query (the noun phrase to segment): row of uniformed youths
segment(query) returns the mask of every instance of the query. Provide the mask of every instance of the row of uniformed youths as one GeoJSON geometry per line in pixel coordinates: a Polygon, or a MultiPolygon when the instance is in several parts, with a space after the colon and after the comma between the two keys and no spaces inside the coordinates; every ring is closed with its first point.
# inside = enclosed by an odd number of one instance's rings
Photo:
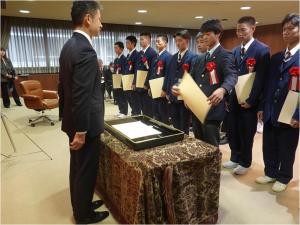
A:
{"type": "MultiPolygon", "coordinates": [[[[166,123],[171,115],[172,126],[189,134],[190,120],[192,118],[193,131],[196,138],[219,147],[219,135],[220,125],[228,112],[227,118],[229,145],[231,149],[231,156],[230,161],[223,164],[224,168],[233,169],[234,174],[243,175],[248,171],[252,162],[252,150],[254,137],[258,120],[264,120],[263,143],[263,157],[265,165],[265,175],[256,179],[257,183],[265,184],[275,182],[271,190],[278,192],[285,190],[293,175],[293,165],[298,142],[299,130],[299,114],[297,109],[289,126],[278,122],[278,117],[288,92],[291,87],[290,83],[295,72],[299,83],[299,14],[288,14],[282,22],[283,32],[283,40],[287,46],[285,50],[274,55],[270,59],[270,48],[253,37],[256,22],[254,17],[248,16],[240,18],[237,25],[237,36],[242,43],[231,52],[224,49],[220,44],[220,37],[223,30],[219,20],[209,20],[202,24],[200,31],[196,38],[199,55],[194,54],[188,49],[190,36],[187,30],[176,33],[174,36],[178,52],[172,56],[166,49],[168,41],[167,35],[158,35],[156,41],[157,54],[151,46],[151,35],[143,32],[140,36],[141,51],[137,52],[135,48],[137,40],[133,35],[126,38],[126,47],[130,53],[126,57],[122,54],[124,47],[120,41],[115,44],[115,50],[118,56],[115,62],[115,73],[118,69],[121,74],[135,74],[136,79],[137,70],[149,71],[144,89],[135,89],[135,78],[133,84],[134,90],[124,92],[119,88],[119,108],[121,114],[128,115],[127,99],[132,109],[131,115],[144,114],[166,123]],[[185,71],[190,73],[200,88],[207,96],[212,107],[208,114],[204,125],[198,120],[178,97],[180,93],[178,86],[185,71]],[[238,103],[234,88],[237,82],[237,77],[250,72],[256,72],[255,80],[249,98],[242,104],[238,103]],[[157,78],[164,76],[165,80],[162,90],[161,98],[152,100],[149,88],[149,80],[157,78]],[[213,68],[215,73],[210,72],[213,68]],[[168,111],[168,101],[170,106],[168,111]]],[[[293,91],[300,91],[298,83],[293,91]]]]}

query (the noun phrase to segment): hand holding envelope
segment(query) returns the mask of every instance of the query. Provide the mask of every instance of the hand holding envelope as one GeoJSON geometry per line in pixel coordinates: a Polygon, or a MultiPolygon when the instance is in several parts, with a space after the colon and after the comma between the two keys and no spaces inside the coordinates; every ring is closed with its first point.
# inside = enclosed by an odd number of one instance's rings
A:
{"type": "Polygon", "coordinates": [[[289,91],[284,103],[279,116],[278,121],[279,122],[291,125],[292,127],[292,120],[293,115],[297,109],[297,108],[299,105],[299,93],[294,91],[290,91],[292,90],[289,91]]]}
{"type": "Polygon", "coordinates": [[[114,74],[112,75],[113,81],[113,89],[120,89],[121,87],[122,79],[122,75],[120,74],[114,74]]]}
{"type": "Polygon", "coordinates": [[[123,75],[122,78],[123,89],[124,91],[128,91],[133,90],[132,83],[133,83],[134,75],[135,74],[130,74],[128,75],[123,75]]]}
{"type": "Polygon", "coordinates": [[[246,101],[249,97],[250,93],[252,89],[255,78],[255,72],[253,73],[251,73],[243,75],[238,77],[238,81],[235,87],[235,89],[239,105],[240,104],[245,103],[246,101]]]}
{"type": "Polygon", "coordinates": [[[144,88],[145,82],[147,77],[148,71],[146,71],[138,70],[137,73],[136,84],[136,88],[144,88]]]}
{"type": "Polygon", "coordinates": [[[183,99],[185,103],[188,107],[195,115],[200,121],[202,123],[204,123],[206,118],[207,114],[211,108],[211,106],[207,100],[207,97],[198,86],[193,79],[189,73],[185,73],[181,82],[178,87],[178,90],[175,86],[174,91],[180,92],[180,95],[183,99]]]}

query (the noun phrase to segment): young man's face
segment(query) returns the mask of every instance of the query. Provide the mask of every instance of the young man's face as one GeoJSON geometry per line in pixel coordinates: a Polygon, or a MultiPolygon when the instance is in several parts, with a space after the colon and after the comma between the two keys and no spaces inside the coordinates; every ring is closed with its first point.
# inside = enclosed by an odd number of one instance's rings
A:
{"type": "Polygon", "coordinates": [[[209,32],[205,32],[203,35],[204,42],[205,44],[208,48],[209,49],[213,48],[219,41],[220,35],[221,34],[215,34],[214,32],[210,31],[209,32]]]}
{"type": "Polygon", "coordinates": [[[130,42],[132,41],[126,40],[126,48],[130,51],[135,48],[135,47],[134,43],[130,42]]]}
{"type": "Polygon", "coordinates": [[[199,37],[196,39],[197,47],[199,53],[205,53],[207,51],[207,47],[204,41],[204,39],[202,35],[201,37],[199,37]]]}
{"type": "Polygon", "coordinates": [[[163,50],[163,49],[167,47],[167,45],[166,41],[164,41],[162,37],[158,37],[156,40],[156,48],[159,52],[163,50]]]}
{"type": "Polygon", "coordinates": [[[150,40],[148,36],[140,36],[140,45],[142,48],[146,48],[150,43],[150,40]]]}
{"type": "Polygon", "coordinates": [[[291,22],[287,22],[289,23],[284,24],[283,29],[283,39],[285,43],[289,45],[291,44],[298,43],[299,41],[299,28],[298,26],[294,26],[291,22]]]}
{"type": "Polygon", "coordinates": [[[103,26],[102,27],[101,19],[101,15],[100,10],[97,10],[94,16],[90,14],[87,14],[85,17],[85,23],[88,24],[88,28],[92,36],[99,36],[100,33],[103,26]]]}
{"type": "Polygon", "coordinates": [[[253,36],[253,34],[255,30],[255,26],[251,25],[247,23],[241,23],[237,24],[236,34],[238,38],[241,42],[245,44],[249,41],[250,41],[253,36]]]}
{"type": "Polygon", "coordinates": [[[188,48],[188,40],[183,38],[184,37],[176,36],[175,39],[176,45],[179,50],[179,51],[183,51],[188,48]]]}
{"type": "Polygon", "coordinates": [[[120,55],[122,53],[122,49],[117,45],[114,46],[114,50],[116,54],[116,55],[120,55]]]}

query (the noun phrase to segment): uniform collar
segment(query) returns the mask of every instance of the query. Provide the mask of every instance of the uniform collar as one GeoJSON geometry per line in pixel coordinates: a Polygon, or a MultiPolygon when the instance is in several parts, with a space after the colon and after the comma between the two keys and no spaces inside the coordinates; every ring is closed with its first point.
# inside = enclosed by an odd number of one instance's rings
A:
{"type": "Polygon", "coordinates": [[[146,52],[150,46],[149,44],[145,49],[142,50],[145,54],[146,52]]]}
{"type": "Polygon", "coordinates": [[[188,50],[188,48],[186,49],[182,52],[180,52],[182,53],[178,52],[178,58],[180,54],[181,56],[181,58],[182,60],[185,54],[188,50]]]}
{"type": "Polygon", "coordinates": [[[250,46],[254,41],[255,39],[253,37],[249,40],[251,41],[248,41],[246,45],[241,44],[241,48],[243,48],[244,46],[245,52],[246,52],[250,46]]]}
{"type": "Polygon", "coordinates": [[[161,52],[158,53],[159,56],[163,54],[164,51],[165,53],[166,49],[165,47],[161,52]]]}
{"type": "Polygon", "coordinates": [[[212,56],[212,55],[216,49],[220,46],[220,45],[219,41],[213,48],[208,51],[209,55],[212,56]]]}
{"type": "Polygon", "coordinates": [[[287,47],[285,53],[288,51],[290,51],[292,57],[297,51],[298,51],[300,47],[300,43],[298,43],[295,47],[289,50],[287,47]]]}

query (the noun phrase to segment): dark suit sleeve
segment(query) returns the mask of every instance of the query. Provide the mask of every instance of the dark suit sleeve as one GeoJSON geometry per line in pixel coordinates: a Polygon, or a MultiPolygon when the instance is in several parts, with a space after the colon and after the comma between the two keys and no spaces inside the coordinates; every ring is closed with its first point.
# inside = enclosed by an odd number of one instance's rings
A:
{"type": "Polygon", "coordinates": [[[78,132],[83,132],[88,131],[90,126],[89,122],[91,103],[91,97],[95,80],[98,75],[97,57],[93,49],[89,49],[81,55],[79,61],[74,65],[73,76],[73,86],[72,90],[73,100],[72,110],[74,115],[74,120],[77,133],[78,132]]]}
{"type": "Polygon", "coordinates": [[[268,48],[264,48],[261,52],[258,59],[257,58],[258,63],[257,63],[255,79],[249,97],[246,101],[246,102],[252,106],[254,106],[258,104],[260,99],[262,96],[263,89],[265,81],[265,75],[270,59],[270,53],[268,48]]]}
{"type": "Polygon", "coordinates": [[[299,101],[296,108],[296,110],[293,115],[292,119],[297,120],[295,121],[299,121],[299,101]]]}
{"type": "Polygon", "coordinates": [[[162,90],[167,93],[169,80],[170,73],[169,72],[170,67],[172,58],[172,56],[169,56],[167,59],[166,64],[165,77],[163,85],[162,90]]]}
{"type": "Polygon", "coordinates": [[[154,50],[152,51],[151,52],[150,56],[148,60],[149,60],[149,68],[145,82],[145,86],[149,88],[150,88],[149,81],[152,71],[153,67],[152,67],[154,59],[156,56],[157,55],[155,51],[154,50]]]}
{"type": "Polygon", "coordinates": [[[59,76],[58,90],[59,100],[59,118],[63,118],[64,104],[64,95],[63,86],[61,82],[61,76],[59,76]]]}
{"type": "Polygon", "coordinates": [[[138,51],[133,58],[132,61],[133,59],[134,69],[134,74],[133,85],[136,85],[136,80],[138,68],[139,65],[137,64],[139,64],[140,54],[138,51]]]}
{"type": "Polygon", "coordinates": [[[238,76],[238,72],[236,68],[235,61],[234,57],[232,53],[225,53],[222,59],[222,71],[224,75],[224,81],[221,87],[222,87],[227,91],[228,95],[235,86],[237,82],[238,76]]]}

